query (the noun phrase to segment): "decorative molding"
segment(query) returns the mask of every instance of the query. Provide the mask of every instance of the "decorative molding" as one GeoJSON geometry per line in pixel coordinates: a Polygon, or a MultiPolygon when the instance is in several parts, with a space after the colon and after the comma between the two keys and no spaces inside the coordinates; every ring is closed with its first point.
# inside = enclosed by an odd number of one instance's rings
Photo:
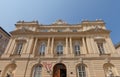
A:
{"type": "Polygon", "coordinates": [[[10,62],[11,64],[15,64],[15,58],[12,58],[10,62]]]}
{"type": "Polygon", "coordinates": [[[38,65],[39,64],[41,63],[41,59],[39,57],[37,60],[38,65]]]}
{"type": "Polygon", "coordinates": [[[79,62],[82,63],[83,63],[83,58],[79,58],[79,62]]]}
{"type": "Polygon", "coordinates": [[[110,63],[110,59],[107,57],[106,59],[105,57],[105,62],[108,63],[110,63]]]}
{"type": "Polygon", "coordinates": [[[62,63],[62,59],[61,56],[59,56],[56,62],[57,63],[62,63]]]}
{"type": "Polygon", "coordinates": [[[63,25],[68,24],[66,22],[60,19],[58,20],[57,20],[52,24],[57,25],[61,25],[62,24],[63,25]]]}

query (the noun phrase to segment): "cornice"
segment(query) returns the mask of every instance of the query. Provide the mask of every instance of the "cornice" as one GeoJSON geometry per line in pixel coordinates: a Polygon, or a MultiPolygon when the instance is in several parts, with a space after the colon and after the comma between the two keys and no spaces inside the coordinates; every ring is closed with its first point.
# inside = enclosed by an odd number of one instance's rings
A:
{"type": "Polygon", "coordinates": [[[19,34],[31,34],[35,32],[30,30],[23,28],[21,29],[20,29],[10,32],[12,35],[19,34]]]}
{"type": "MultiPolygon", "coordinates": [[[[104,59],[109,58],[109,60],[120,60],[120,57],[108,57],[104,56],[103,58],[103,56],[97,57],[90,57],[84,56],[86,57],[82,57],[78,56],[80,57],[68,57],[70,58],[65,57],[61,57],[61,59],[66,60],[77,60],[81,58],[84,60],[106,60],[104,59]]],[[[54,58],[56,57],[50,57],[52,58],[48,57],[37,57],[31,58],[33,57],[29,58],[30,57],[25,58],[19,57],[21,58],[16,58],[14,57],[15,60],[29,60],[27,59],[32,60],[37,60],[39,58],[42,60],[54,60],[58,59],[58,57],[54,58]]],[[[12,57],[8,57],[10,58],[0,58],[0,60],[10,60],[14,58],[12,57]]]]}

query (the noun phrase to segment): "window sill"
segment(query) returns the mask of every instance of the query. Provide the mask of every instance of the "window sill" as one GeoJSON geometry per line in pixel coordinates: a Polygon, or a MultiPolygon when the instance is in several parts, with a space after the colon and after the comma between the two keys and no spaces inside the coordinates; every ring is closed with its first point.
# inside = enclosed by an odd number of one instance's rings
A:
{"type": "Polygon", "coordinates": [[[11,54],[10,57],[20,57],[22,55],[20,54],[11,54]]]}
{"type": "Polygon", "coordinates": [[[108,53],[103,53],[105,54],[98,54],[101,56],[110,56],[112,54],[108,53]]]}

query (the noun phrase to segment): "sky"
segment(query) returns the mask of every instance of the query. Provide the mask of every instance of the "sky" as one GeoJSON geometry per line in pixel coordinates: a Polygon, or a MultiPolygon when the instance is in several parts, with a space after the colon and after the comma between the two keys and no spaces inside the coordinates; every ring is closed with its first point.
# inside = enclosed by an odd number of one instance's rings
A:
{"type": "Polygon", "coordinates": [[[72,24],[76,24],[81,23],[81,22],[83,19],[87,19],[93,21],[97,19],[103,19],[106,24],[107,29],[110,30],[111,30],[111,35],[110,35],[113,42],[115,44],[119,42],[120,42],[120,0],[0,0],[0,25],[2,28],[8,32],[12,31],[15,29],[15,25],[17,21],[21,20],[28,21],[38,20],[40,24],[50,24],[54,22],[59,19],[61,19],[67,22],[68,23],[72,24]]]}

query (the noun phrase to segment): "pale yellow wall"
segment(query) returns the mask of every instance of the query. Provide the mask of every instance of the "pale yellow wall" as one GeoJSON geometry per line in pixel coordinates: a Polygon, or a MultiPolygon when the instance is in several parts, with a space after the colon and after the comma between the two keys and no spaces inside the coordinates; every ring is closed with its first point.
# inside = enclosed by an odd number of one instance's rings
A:
{"type": "Polygon", "coordinates": [[[5,52],[0,59],[0,70],[2,71],[0,75],[1,77],[3,73],[3,72],[6,67],[6,66],[10,64],[12,59],[16,62],[11,63],[14,64],[17,66],[14,72],[15,73],[14,77],[25,77],[32,77],[32,70],[34,65],[38,64],[42,65],[42,77],[52,77],[52,74],[49,74],[46,70],[43,64],[45,62],[52,63],[52,71],[55,64],[59,63],[63,63],[66,67],[67,71],[67,77],[77,77],[78,74],[77,73],[76,66],[83,63],[86,67],[87,77],[105,77],[103,66],[105,63],[109,63],[115,66],[115,76],[120,76],[119,74],[120,70],[120,58],[115,49],[111,40],[109,36],[109,33],[101,31],[102,32],[96,33],[90,33],[92,32],[85,33],[83,32],[96,28],[96,26],[101,29],[106,30],[105,26],[103,21],[86,22],[82,22],[81,24],[71,26],[61,22],[60,20],[59,24],[57,20],[57,23],[47,26],[45,25],[41,26],[41,25],[35,22],[20,22],[16,24],[17,29],[15,31],[17,32],[10,33],[13,35],[10,40],[5,52]],[[14,54],[16,45],[18,43],[15,41],[20,41],[20,40],[24,41],[22,52],[20,55],[16,55],[14,54]],[[62,43],[64,47],[63,55],[60,56],[56,55],[55,50],[56,52],[56,45],[60,42],[62,43]],[[45,50],[45,55],[39,55],[38,52],[39,47],[43,41],[44,42],[45,42],[46,47],[45,50]],[[74,45],[76,42],[81,45],[80,46],[81,54],[77,56],[74,53],[74,45]],[[105,53],[105,54],[100,55],[100,54],[99,50],[97,46],[97,42],[102,42],[104,47],[105,53]],[[28,30],[34,32],[32,33],[27,33],[22,27],[25,27],[26,25],[26,30],[28,26],[28,30]],[[48,32],[42,32],[40,31],[47,28],[48,32]],[[73,29],[78,29],[78,32],[72,32],[73,29]],[[62,32],[57,32],[60,28],[64,31],[62,32]],[[23,29],[23,30],[20,34],[19,30],[18,32],[16,31],[20,29],[23,29]],[[70,73],[72,72],[73,74],[70,73]]]}

